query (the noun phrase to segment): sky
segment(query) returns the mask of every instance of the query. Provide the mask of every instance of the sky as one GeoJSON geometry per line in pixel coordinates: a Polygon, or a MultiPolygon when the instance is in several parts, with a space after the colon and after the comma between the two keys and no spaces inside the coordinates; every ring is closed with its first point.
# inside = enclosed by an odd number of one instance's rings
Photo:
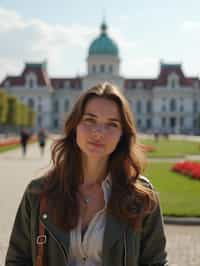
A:
{"type": "Polygon", "coordinates": [[[196,76],[200,77],[200,0],[169,0],[165,1],[155,0],[142,0],[138,1],[132,0],[117,1],[111,0],[103,0],[99,1],[93,0],[55,0],[36,0],[32,1],[24,0],[0,0],[0,82],[8,75],[20,75],[26,62],[41,62],[47,59],[48,72],[51,77],[74,77],[77,75],[83,75],[87,73],[87,66],[86,61],[88,54],[89,45],[100,33],[100,26],[104,17],[108,27],[108,34],[118,45],[121,62],[120,72],[123,77],[128,78],[156,78],[159,72],[161,61],[167,63],[177,63],[182,64],[182,68],[186,76],[196,76]]]}

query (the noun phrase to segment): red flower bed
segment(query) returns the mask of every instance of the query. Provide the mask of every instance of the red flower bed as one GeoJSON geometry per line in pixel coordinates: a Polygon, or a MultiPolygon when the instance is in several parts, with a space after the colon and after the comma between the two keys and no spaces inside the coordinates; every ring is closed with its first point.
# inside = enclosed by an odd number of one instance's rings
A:
{"type": "MultiPolygon", "coordinates": [[[[1,139],[0,140],[0,148],[3,147],[7,147],[15,145],[20,144],[20,138],[18,137],[15,138],[1,139]]],[[[32,136],[29,141],[30,143],[35,141],[37,138],[36,136],[32,136]]]]}
{"type": "Polygon", "coordinates": [[[192,177],[191,178],[200,180],[200,163],[189,161],[183,161],[185,162],[179,162],[177,163],[172,167],[172,171],[174,171],[182,174],[188,176],[192,177]]]}

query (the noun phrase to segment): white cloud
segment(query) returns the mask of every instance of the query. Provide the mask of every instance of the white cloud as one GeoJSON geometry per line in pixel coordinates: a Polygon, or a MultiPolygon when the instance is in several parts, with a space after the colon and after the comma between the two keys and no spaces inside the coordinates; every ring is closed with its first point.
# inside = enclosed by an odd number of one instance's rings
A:
{"type": "Polygon", "coordinates": [[[76,54],[86,50],[88,45],[88,40],[90,40],[97,34],[95,29],[80,25],[69,25],[65,26],[61,25],[52,25],[40,20],[34,19],[25,19],[21,17],[14,11],[0,8],[0,64],[1,68],[0,73],[0,80],[2,80],[8,72],[19,72],[19,67],[26,61],[41,61],[45,58],[48,60],[58,68],[67,61],[68,67],[73,64],[72,54],[76,54]],[[71,62],[66,59],[70,58],[71,62]]]}
{"type": "Polygon", "coordinates": [[[159,58],[153,57],[136,57],[135,55],[134,59],[130,58],[126,58],[128,59],[122,63],[122,71],[124,75],[124,76],[129,77],[133,77],[131,78],[137,77],[150,78],[154,78],[158,75],[159,67],[159,58]],[[124,71],[125,69],[126,71],[126,72],[124,71]]]}
{"type": "Polygon", "coordinates": [[[198,31],[199,33],[200,27],[200,21],[185,21],[183,24],[182,28],[184,29],[182,30],[189,31],[198,31]]]}
{"type": "MultiPolygon", "coordinates": [[[[87,53],[91,41],[99,35],[100,31],[96,26],[87,26],[76,24],[69,25],[49,24],[44,21],[37,19],[26,19],[20,16],[17,12],[0,8],[0,81],[8,74],[15,75],[19,75],[23,67],[25,62],[39,62],[46,59],[48,63],[48,71],[51,76],[74,76],[78,71],[81,75],[85,70],[87,53]]],[[[127,38],[120,29],[114,27],[110,30],[108,27],[108,34],[115,40],[118,45],[121,59],[122,59],[122,70],[124,74],[134,76],[138,75],[142,76],[149,75],[154,75],[153,70],[157,69],[158,59],[149,57],[139,56],[136,52],[141,45],[139,41],[132,40],[127,38]]],[[[122,17],[122,20],[126,21],[128,17],[122,17]]]]}

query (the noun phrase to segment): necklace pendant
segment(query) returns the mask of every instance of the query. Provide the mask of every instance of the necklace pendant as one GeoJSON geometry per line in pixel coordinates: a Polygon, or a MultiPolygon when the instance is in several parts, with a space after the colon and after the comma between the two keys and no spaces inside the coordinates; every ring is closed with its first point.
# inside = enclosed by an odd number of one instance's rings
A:
{"type": "Polygon", "coordinates": [[[89,198],[85,198],[85,202],[87,205],[90,201],[90,199],[89,198]]]}

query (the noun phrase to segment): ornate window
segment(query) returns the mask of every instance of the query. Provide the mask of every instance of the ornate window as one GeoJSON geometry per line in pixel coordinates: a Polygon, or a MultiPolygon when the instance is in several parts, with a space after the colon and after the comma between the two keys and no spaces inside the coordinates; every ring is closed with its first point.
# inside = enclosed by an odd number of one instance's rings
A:
{"type": "Polygon", "coordinates": [[[33,109],[35,105],[34,99],[33,98],[29,98],[28,101],[28,106],[33,109]]]}
{"type": "Polygon", "coordinates": [[[136,84],[136,88],[143,88],[144,86],[142,81],[138,81],[136,84]]]}
{"type": "Polygon", "coordinates": [[[64,106],[64,110],[66,113],[69,109],[69,100],[67,99],[65,99],[64,106]]]}
{"type": "Polygon", "coordinates": [[[53,107],[53,112],[58,113],[59,111],[59,105],[58,100],[54,100],[53,107]]]}
{"type": "Polygon", "coordinates": [[[92,65],[92,73],[96,73],[96,65],[92,65]]]}
{"type": "Polygon", "coordinates": [[[170,101],[170,112],[175,112],[177,109],[177,104],[176,99],[172,98],[170,101]]]}
{"type": "Polygon", "coordinates": [[[38,111],[41,112],[42,112],[42,104],[40,102],[38,105],[38,111]]]}
{"type": "Polygon", "coordinates": [[[161,124],[162,122],[162,127],[165,128],[166,126],[166,117],[162,117],[161,124]]]}
{"type": "Polygon", "coordinates": [[[140,100],[139,99],[136,103],[136,111],[139,115],[142,111],[142,105],[140,100]]]}
{"type": "Polygon", "coordinates": [[[146,122],[146,127],[147,129],[151,129],[152,127],[152,120],[151,119],[147,119],[146,122]]]}
{"type": "Polygon", "coordinates": [[[109,73],[113,73],[113,66],[111,65],[109,65],[109,73]]]}
{"type": "Polygon", "coordinates": [[[146,109],[147,113],[152,113],[152,104],[151,100],[148,100],[146,105],[146,109]]]}
{"type": "Polygon", "coordinates": [[[175,73],[171,73],[168,77],[168,87],[169,87],[173,89],[178,87],[179,85],[179,76],[175,73]]]}
{"type": "Polygon", "coordinates": [[[67,88],[65,89],[70,88],[70,81],[68,80],[66,80],[64,84],[64,87],[67,88]]]}
{"type": "Polygon", "coordinates": [[[31,88],[29,89],[33,89],[37,87],[37,75],[36,77],[35,73],[31,72],[27,74],[26,77],[26,87],[31,88]]]}
{"type": "Polygon", "coordinates": [[[105,66],[106,65],[102,64],[100,66],[100,72],[103,73],[105,72],[105,66]]]}

